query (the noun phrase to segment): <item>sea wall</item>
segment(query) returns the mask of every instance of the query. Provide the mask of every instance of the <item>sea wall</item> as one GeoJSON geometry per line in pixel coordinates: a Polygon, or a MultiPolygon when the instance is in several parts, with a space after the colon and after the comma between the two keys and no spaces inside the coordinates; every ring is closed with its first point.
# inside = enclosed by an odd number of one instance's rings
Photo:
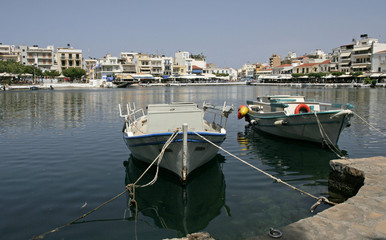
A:
{"type": "MultiPolygon", "coordinates": [[[[343,190],[351,189],[351,191],[360,184],[360,179],[363,179],[363,184],[355,196],[350,198],[346,201],[317,214],[315,216],[300,220],[283,228],[281,239],[359,239],[386,239],[386,157],[378,157],[355,159],[342,159],[330,161],[330,165],[333,171],[337,172],[342,178],[342,184],[337,184],[336,187],[342,187],[343,190]],[[354,179],[354,183],[350,181],[354,179]]],[[[268,237],[264,237],[259,239],[271,239],[268,237]]]]}

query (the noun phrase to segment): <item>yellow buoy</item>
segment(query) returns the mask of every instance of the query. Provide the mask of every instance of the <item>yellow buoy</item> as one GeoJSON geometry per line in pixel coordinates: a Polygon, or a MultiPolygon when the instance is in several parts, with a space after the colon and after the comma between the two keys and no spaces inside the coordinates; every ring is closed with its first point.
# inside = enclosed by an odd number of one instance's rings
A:
{"type": "Polygon", "coordinates": [[[241,105],[239,108],[238,117],[240,119],[244,117],[248,112],[249,111],[248,107],[244,106],[245,105],[241,105]]]}

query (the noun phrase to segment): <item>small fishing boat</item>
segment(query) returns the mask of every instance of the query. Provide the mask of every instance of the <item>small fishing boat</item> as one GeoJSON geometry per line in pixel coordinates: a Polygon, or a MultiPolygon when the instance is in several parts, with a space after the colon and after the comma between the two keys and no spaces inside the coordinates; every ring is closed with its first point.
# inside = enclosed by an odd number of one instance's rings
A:
{"type": "Polygon", "coordinates": [[[321,103],[314,100],[306,100],[304,96],[278,95],[258,97],[256,101],[247,101],[247,106],[241,105],[239,109],[238,116],[239,120],[245,116],[245,120],[249,122],[253,129],[281,137],[312,142],[324,145],[331,145],[336,146],[340,135],[344,128],[350,126],[349,121],[353,114],[350,109],[354,107],[349,104],[339,104],[321,103]]]}
{"type": "Polygon", "coordinates": [[[233,110],[233,106],[222,105],[220,108],[210,104],[204,103],[201,110],[196,103],[172,103],[170,104],[151,104],[147,106],[147,114],[145,114],[143,109],[136,109],[135,104],[127,104],[127,115],[122,114],[121,106],[119,104],[120,114],[125,120],[123,128],[123,137],[125,142],[131,153],[136,159],[151,163],[157,158],[161,151],[163,151],[163,155],[160,166],[171,171],[179,176],[184,182],[191,172],[214,158],[219,149],[210,142],[220,146],[226,138],[226,132],[225,127],[228,116],[233,110]],[[206,120],[205,113],[211,113],[214,117],[212,122],[206,120]],[[162,150],[167,142],[169,144],[166,149],[162,150]]]}

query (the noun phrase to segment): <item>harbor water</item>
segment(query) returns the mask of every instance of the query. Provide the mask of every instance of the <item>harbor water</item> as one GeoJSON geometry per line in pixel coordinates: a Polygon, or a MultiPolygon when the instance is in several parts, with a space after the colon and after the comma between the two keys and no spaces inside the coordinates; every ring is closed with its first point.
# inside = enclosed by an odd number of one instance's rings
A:
{"type": "MultiPolygon", "coordinates": [[[[356,107],[352,110],[381,132],[376,130],[356,116],[352,118],[350,127],[343,131],[338,143],[340,150],[350,158],[384,156],[386,147],[385,88],[297,88],[273,86],[174,86],[170,87],[136,87],[124,89],[89,89],[2,91],[0,97],[0,239],[28,239],[65,225],[125,190],[125,185],[136,180],[147,166],[132,158],[122,138],[123,119],[119,117],[118,105],[134,101],[139,108],[151,103],[196,102],[201,106],[203,101],[222,106],[224,101],[235,106],[235,112],[230,115],[227,124],[227,138],[223,144],[223,148],[259,168],[315,196],[324,196],[339,201],[341,196],[328,190],[329,161],[338,157],[329,150],[313,144],[283,139],[252,132],[245,121],[236,119],[238,106],[261,95],[286,94],[299,94],[322,102],[341,103],[350,103],[356,107]]],[[[215,159],[190,175],[188,183],[183,186],[175,176],[166,171],[161,171],[157,181],[153,186],[137,190],[135,196],[136,206],[129,206],[130,199],[127,193],[76,223],[46,235],[44,239],[157,239],[180,237],[192,232],[207,231],[216,239],[242,239],[267,233],[271,227],[277,229],[299,220],[314,215],[330,206],[321,204],[313,214],[309,210],[316,200],[292,190],[260,173],[220,150],[215,159]]],[[[154,175],[153,169],[141,182],[150,181],[154,175]]]]}

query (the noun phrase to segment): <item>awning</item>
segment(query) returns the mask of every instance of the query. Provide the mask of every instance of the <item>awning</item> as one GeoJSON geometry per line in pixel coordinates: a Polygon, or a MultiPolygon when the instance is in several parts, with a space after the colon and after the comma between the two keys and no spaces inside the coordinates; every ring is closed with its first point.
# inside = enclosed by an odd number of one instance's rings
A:
{"type": "Polygon", "coordinates": [[[131,74],[131,76],[135,79],[154,79],[153,75],[149,74],[131,74]]]}
{"type": "Polygon", "coordinates": [[[344,52],[346,53],[342,53],[341,52],[340,57],[347,57],[351,55],[351,52],[344,52]]]}
{"type": "Polygon", "coordinates": [[[365,68],[368,66],[364,65],[360,65],[356,66],[352,66],[352,68],[365,68]]]}
{"type": "Polygon", "coordinates": [[[362,51],[370,49],[370,46],[366,47],[354,48],[353,52],[354,51],[362,51]]]}
{"type": "Polygon", "coordinates": [[[381,73],[373,73],[375,74],[371,74],[370,77],[380,77],[381,75],[381,73]]]}

